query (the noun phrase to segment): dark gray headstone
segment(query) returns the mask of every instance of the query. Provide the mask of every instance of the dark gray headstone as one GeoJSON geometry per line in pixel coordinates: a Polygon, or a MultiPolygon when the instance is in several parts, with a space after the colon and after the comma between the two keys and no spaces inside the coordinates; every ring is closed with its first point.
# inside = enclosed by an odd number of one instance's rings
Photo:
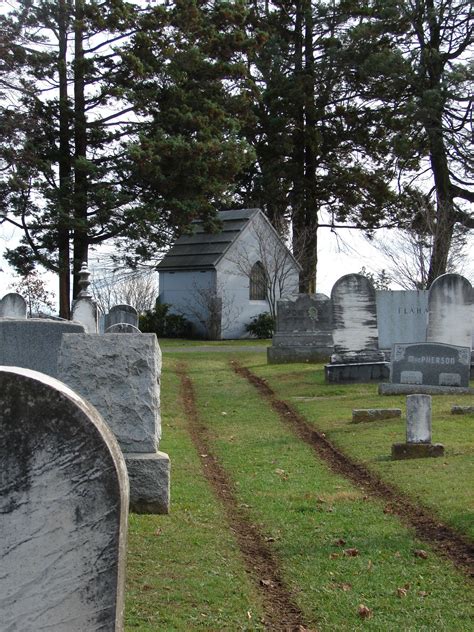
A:
{"type": "Polygon", "coordinates": [[[112,434],[95,409],[63,384],[47,376],[28,370],[0,367],[0,461],[2,465],[0,484],[0,625],[2,632],[41,630],[51,632],[119,632],[123,629],[124,590],[128,501],[128,480],[123,456],[112,434]]]}
{"type": "Polygon", "coordinates": [[[300,294],[278,300],[277,307],[276,329],[267,355],[269,363],[302,362],[317,362],[328,358],[332,352],[332,312],[329,298],[323,294],[300,294]]]}
{"type": "Polygon", "coordinates": [[[84,333],[85,329],[83,325],[67,321],[61,321],[42,319],[12,319],[10,320],[0,320],[0,365],[16,366],[30,369],[44,373],[53,377],[58,377],[57,368],[57,361],[63,333],[84,333]]]}
{"type": "Polygon", "coordinates": [[[377,319],[379,343],[379,349],[390,350],[395,343],[406,343],[425,342],[427,325],[428,309],[428,290],[408,290],[394,291],[388,290],[386,291],[376,291],[377,319]]]}
{"type": "Polygon", "coordinates": [[[0,318],[26,319],[27,311],[27,305],[25,300],[19,293],[7,293],[0,301],[0,318]]]}
{"type": "Polygon", "coordinates": [[[436,342],[472,348],[473,312],[473,289],[469,281],[459,274],[446,274],[437,278],[430,287],[429,294],[429,313],[427,335],[427,342],[436,342]]]}
{"type": "Polygon", "coordinates": [[[428,385],[448,387],[469,387],[470,359],[470,348],[451,345],[432,343],[420,343],[418,344],[395,344],[392,349],[391,382],[396,384],[419,385],[428,385]]]}
{"type": "Polygon", "coordinates": [[[378,336],[375,291],[371,283],[365,276],[357,274],[350,274],[344,276],[337,281],[332,289],[331,296],[333,315],[334,362],[368,362],[384,359],[378,350],[378,336]]]}
{"type": "Polygon", "coordinates": [[[111,308],[109,313],[106,315],[105,326],[106,331],[110,326],[121,323],[127,323],[132,325],[138,328],[138,312],[133,306],[125,304],[120,304],[122,305],[117,305],[111,308]]]}

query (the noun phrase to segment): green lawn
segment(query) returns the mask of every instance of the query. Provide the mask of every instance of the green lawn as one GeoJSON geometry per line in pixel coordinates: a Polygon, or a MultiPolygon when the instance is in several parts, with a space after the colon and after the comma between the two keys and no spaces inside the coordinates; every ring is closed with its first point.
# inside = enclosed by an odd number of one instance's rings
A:
{"type": "Polygon", "coordinates": [[[406,416],[406,396],[378,396],[376,384],[339,385],[325,385],[323,365],[267,365],[264,359],[253,355],[238,359],[260,376],[265,378],[281,399],[288,401],[318,429],[326,433],[329,439],[353,458],[366,464],[388,481],[428,506],[450,525],[474,539],[474,485],[467,483],[474,480],[474,415],[452,415],[450,411],[453,404],[474,405],[473,395],[432,395],[433,419],[432,425],[433,441],[445,445],[445,458],[439,458],[392,461],[390,457],[392,443],[405,441],[406,416]],[[354,408],[402,408],[402,418],[358,424],[350,424],[354,408]]]}
{"type": "MultiPolygon", "coordinates": [[[[305,617],[306,624],[323,632],[341,630],[472,631],[472,586],[464,575],[422,542],[394,516],[383,512],[384,503],[368,499],[363,491],[328,470],[309,447],[296,438],[250,384],[231,370],[228,354],[196,353],[174,355],[165,349],[162,386],[163,438],[159,448],[170,454],[172,465],[172,503],[170,516],[131,516],[126,617],[126,630],[260,630],[263,613],[259,591],[250,580],[231,529],[201,472],[200,458],[190,440],[179,397],[175,361],[186,362],[195,390],[200,419],[210,434],[212,448],[235,485],[237,500],[264,534],[280,566],[283,577],[305,617]],[[371,618],[363,619],[358,614],[361,603],[371,610],[371,618]],[[415,549],[427,550],[427,560],[414,556],[415,549]],[[343,552],[356,548],[356,556],[343,552]]],[[[464,418],[446,418],[443,427],[435,428],[435,439],[446,444],[447,458],[396,463],[388,460],[391,442],[403,440],[403,421],[348,425],[352,407],[394,406],[400,399],[377,397],[374,386],[328,387],[321,381],[321,367],[302,365],[267,366],[263,354],[238,354],[237,359],[267,379],[282,399],[287,399],[353,457],[360,459],[411,494],[419,494],[445,518],[455,506],[458,517],[450,522],[467,530],[467,507],[472,485],[467,485],[469,464],[463,460],[472,448],[472,425],[464,418]],[[470,444],[450,422],[471,427],[470,444]],[[305,402],[297,397],[318,397],[305,402]]],[[[441,410],[449,404],[440,402],[441,410]]]]}

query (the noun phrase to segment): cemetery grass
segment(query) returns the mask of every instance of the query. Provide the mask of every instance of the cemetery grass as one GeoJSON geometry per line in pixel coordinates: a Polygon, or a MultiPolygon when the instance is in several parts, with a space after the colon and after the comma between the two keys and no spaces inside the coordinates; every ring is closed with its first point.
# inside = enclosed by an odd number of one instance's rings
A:
{"type": "Polygon", "coordinates": [[[271,343],[271,339],[259,339],[255,338],[232,340],[198,340],[175,338],[160,338],[159,343],[161,348],[170,351],[174,348],[185,347],[197,347],[201,346],[216,347],[228,346],[243,347],[249,346],[268,347],[271,343]]]}
{"type": "Polygon", "coordinates": [[[433,415],[432,430],[434,443],[442,443],[445,447],[445,457],[437,458],[391,461],[391,444],[405,442],[406,414],[406,396],[378,396],[376,384],[330,385],[324,383],[324,365],[268,365],[255,355],[242,357],[238,359],[257,375],[265,379],[278,398],[287,402],[300,413],[318,430],[324,433],[333,444],[353,459],[363,464],[416,501],[427,507],[442,520],[459,532],[474,540],[474,489],[471,483],[474,479],[474,415],[451,415],[451,405],[472,405],[473,397],[469,395],[438,395],[432,397],[433,415]],[[351,423],[352,410],[359,408],[401,408],[402,418],[355,424],[351,423]]]}
{"type": "MultiPolygon", "coordinates": [[[[237,500],[264,535],[280,567],[283,579],[304,615],[307,629],[350,631],[366,628],[376,630],[470,630],[468,588],[467,578],[421,542],[393,516],[384,512],[384,504],[369,498],[345,479],[331,472],[304,443],[288,429],[248,382],[234,373],[225,355],[192,353],[185,359],[194,385],[198,412],[209,433],[212,449],[232,480],[237,500]],[[413,553],[418,550],[426,550],[426,560],[413,553]],[[361,605],[367,607],[365,619],[358,613],[361,605]]],[[[160,629],[258,630],[261,613],[259,599],[239,565],[234,540],[225,529],[218,508],[204,492],[206,488],[195,468],[193,481],[189,481],[188,462],[197,465],[182,422],[177,423],[163,401],[163,410],[170,426],[165,423],[162,449],[169,452],[173,463],[171,516],[158,517],[132,516],[127,621],[132,621],[138,604],[144,613],[158,612],[161,620],[163,606],[170,609],[169,617],[180,617],[182,628],[162,625],[160,629]],[[214,558],[216,573],[229,572],[228,556],[235,563],[234,577],[245,580],[237,590],[244,602],[222,603],[222,593],[214,598],[202,594],[202,585],[206,586],[209,554],[217,549],[222,552],[214,558]],[[204,509],[206,551],[201,552],[185,509],[188,502],[204,509]],[[189,574],[189,583],[194,570],[204,582],[185,588],[180,573],[189,574]],[[193,620],[180,613],[182,600],[188,611],[190,603],[193,620]],[[212,510],[210,515],[203,503],[203,493],[212,510]],[[212,624],[212,616],[221,616],[220,625],[212,624]],[[207,609],[207,617],[198,618],[204,604],[207,609]],[[172,584],[163,591],[155,582],[172,584]],[[149,541],[152,550],[144,552],[144,541],[149,541]],[[244,621],[247,610],[252,614],[252,621],[244,621]],[[163,529],[159,537],[153,535],[155,528],[163,529]],[[130,581],[130,569],[136,570],[130,581]],[[144,590],[143,584],[154,586],[144,590]]],[[[255,353],[244,360],[255,371],[263,372],[288,394],[301,395],[300,378],[307,379],[296,367],[266,367],[255,353]],[[290,385],[284,376],[292,373],[300,375],[290,385]]],[[[176,380],[169,374],[176,362],[168,352],[165,356],[164,372],[166,388],[176,388],[176,380]]],[[[167,401],[174,407],[176,392],[167,401]]]]}
{"type": "Polygon", "coordinates": [[[129,529],[125,622],[125,631],[155,632],[159,630],[178,631],[198,629],[219,630],[260,630],[261,606],[248,579],[236,544],[226,525],[222,510],[206,483],[201,471],[200,458],[190,440],[179,394],[179,380],[173,372],[165,369],[162,379],[162,420],[163,438],[159,448],[170,454],[172,462],[171,478],[172,482],[171,509],[169,516],[129,514],[129,529]]]}

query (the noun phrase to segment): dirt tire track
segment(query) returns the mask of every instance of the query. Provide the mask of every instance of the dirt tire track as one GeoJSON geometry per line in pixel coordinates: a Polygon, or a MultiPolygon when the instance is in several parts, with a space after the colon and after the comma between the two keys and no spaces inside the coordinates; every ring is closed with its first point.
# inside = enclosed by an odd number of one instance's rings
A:
{"type": "Polygon", "coordinates": [[[193,384],[187,373],[186,363],[178,363],[176,371],[181,383],[181,395],[191,438],[201,458],[202,469],[205,477],[223,506],[230,528],[236,539],[246,564],[247,571],[261,594],[265,616],[264,625],[269,630],[284,632],[316,632],[315,628],[308,628],[304,623],[304,617],[290,592],[283,583],[278,565],[269,547],[257,526],[250,522],[243,507],[239,506],[232,483],[224,469],[212,452],[207,428],[200,420],[196,406],[193,384]]]}
{"type": "Polygon", "coordinates": [[[448,526],[442,523],[426,508],[415,504],[404,494],[381,479],[363,465],[352,460],[332,444],[323,433],[316,430],[290,405],[279,399],[264,379],[259,377],[233,359],[231,365],[236,373],[248,380],[271,405],[283,421],[325,461],[333,471],[349,479],[368,494],[388,502],[386,511],[400,517],[405,524],[414,528],[417,536],[431,545],[439,552],[446,556],[460,569],[472,577],[474,576],[474,544],[448,526]]]}

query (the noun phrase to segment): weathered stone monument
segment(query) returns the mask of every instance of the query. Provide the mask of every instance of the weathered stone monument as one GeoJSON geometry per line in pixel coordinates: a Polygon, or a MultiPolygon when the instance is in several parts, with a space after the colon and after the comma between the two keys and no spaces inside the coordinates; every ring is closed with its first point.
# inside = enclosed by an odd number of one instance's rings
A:
{"type": "Polygon", "coordinates": [[[473,289],[469,281],[459,274],[445,274],[434,280],[429,290],[428,306],[429,310],[427,334],[427,342],[432,342],[472,348],[473,310],[473,289]]]}
{"type": "Polygon", "coordinates": [[[63,333],[84,333],[85,329],[83,325],[74,322],[59,320],[35,319],[0,319],[0,365],[16,366],[30,369],[44,373],[53,377],[59,377],[57,363],[63,333]]]}
{"type": "Polygon", "coordinates": [[[378,290],[376,294],[377,321],[379,348],[390,352],[394,343],[405,343],[426,342],[426,336],[428,313],[428,290],[378,290]]]}
{"type": "Polygon", "coordinates": [[[59,356],[59,373],[62,380],[96,407],[116,437],[124,454],[130,479],[130,505],[132,510],[141,513],[167,513],[169,509],[170,463],[168,455],[158,451],[161,429],[159,386],[161,370],[161,353],[156,336],[152,334],[129,335],[119,334],[96,335],[86,334],[64,335],[59,356]]]}
{"type": "Polygon", "coordinates": [[[406,432],[406,443],[392,444],[392,458],[396,460],[405,459],[442,456],[444,453],[444,446],[440,444],[431,444],[432,409],[431,404],[431,396],[424,394],[413,394],[406,397],[406,417],[407,421],[406,432]]]}
{"type": "Polygon", "coordinates": [[[114,325],[126,323],[138,328],[139,318],[138,312],[133,306],[125,304],[121,304],[112,307],[109,312],[105,317],[105,329],[107,329],[114,325]]]}
{"type": "Polygon", "coordinates": [[[90,273],[88,269],[87,263],[83,263],[79,275],[79,285],[81,289],[76,300],[72,303],[72,318],[83,325],[87,333],[97,333],[99,326],[99,312],[97,304],[95,303],[89,290],[90,280],[89,282],[90,273]]]}
{"type": "Polygon", "coordinates": [[[330,382],[363,382],[388,379],[389,375],[389,366],[384,360],[384,355],[378,348],[378,336],[375,291],[371,283],[365,276],[357,274],[350,274],[342,277],[335,284],[331,293],[334,351],[331,361],[325,368],[326,380],[330,382]]]}
{"type": "Polygon", "coordinates": [[[118,444],[96,410],[63,384],[45,375],[24,369],[0,367],[0,461],[2,465],[0,483],[0,626],[3,632],[43,630],[54,632],[119,632],[123,630],[124,591],[128,500],[128,484],[125,464],[118,444]]]}
{"type": "Polygon", "coordinates": [[[25,299],[20,294],[12,292],[5,295],[0,301],[0,318],[26,319],[27,313],[27,305],[25,299]]]}
{"type": "Polygon", "coordinates": [[[267,349],[267,359],[269,364],[297,362],[320,362],[328,359],[333,350],[332,333],[332,314],[329,296],[322,294],[300,294],[278,300],[277,307],[276,330],[272,340],[272,346],[267,349]]]}

